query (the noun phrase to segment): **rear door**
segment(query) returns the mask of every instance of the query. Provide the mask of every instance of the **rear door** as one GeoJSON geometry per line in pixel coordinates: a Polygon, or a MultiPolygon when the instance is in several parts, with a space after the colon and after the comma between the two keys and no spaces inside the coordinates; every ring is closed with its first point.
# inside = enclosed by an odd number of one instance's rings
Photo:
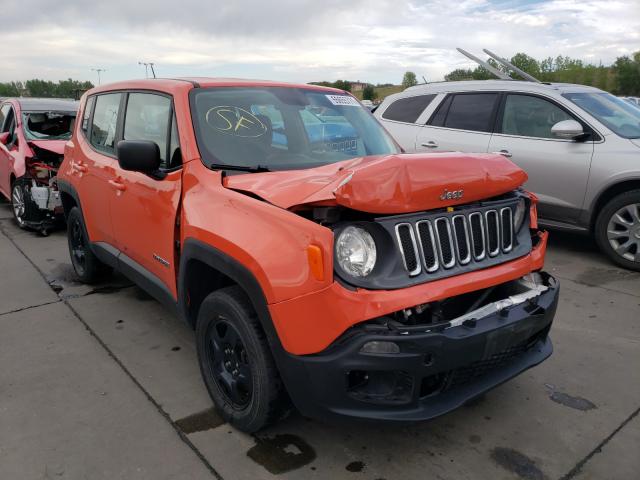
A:
{"type": "Polygon", "coordinates": [[[524,93],[508,93],[505,97],[499,115],[496,130],[491,140],[489,150],[502,153],[527,172],[530,178],[525,187],[536,194],[540,199],[539,210],[540,216],[545,219],[564,221],[577,219],[583,204],[594,146],[594,136],[598,135],[584,122],[576,117],[550,98],[524,93]],[[584,130],[593,134],[585,141],[576,141],[555,138],[551,132],[552,125],[564,120],[575,120],[582,124],[584,130]]]}
{"type": "Polygon", "coordinates": [[[483,153],[487,152],[498,109],[500,94],[495,92],[449,93],[442,101],[427,123],[420,129],[416,143],[416,151],[421,152],[454,151],[483,153]]]}
{"type": "Polygon", "coordinates": [[[177,126],[173,112],[172,98],[165,94],[145,92],[129,92],[124,99],[125,110],[122,125],[122,140],[145,140],[155,142],[161,151],[162,168],[154,177],[138,172],[118,170],[109,199],[117,249],[121,250],[120,262],[127,263],[134,268],[140,266],[158,278],[173,295],[177,296],[175,272],[176,254],[176,222],[180,198],[182,168],[177,126]]]}

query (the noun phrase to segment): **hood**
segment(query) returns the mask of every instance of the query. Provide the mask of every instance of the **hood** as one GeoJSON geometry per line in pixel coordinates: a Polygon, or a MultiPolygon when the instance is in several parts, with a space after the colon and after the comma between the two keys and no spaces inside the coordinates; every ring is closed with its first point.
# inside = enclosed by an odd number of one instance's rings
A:
{"type": "Polygon", "coordinates": [[[334,204],[360,211],[376,214],[395,214],[415,212],[477,201],[506,193],[523,184],[527,178],[526,173],[501,155],[486,154],[438,153],[434,154],[404,154],[359,158],[310,169],[237,175],[225,177],[224,184],[227,188],[255,195],[275,205],[286,209],[305,204],[334,204]]]}
{"type": "Polygon", "coordinates": [[[30,146],[34,146],[40,149],[45,150],[60,155],[64,155],[64,150],[67,140],[31,140],[27,142],[30,146]]]}

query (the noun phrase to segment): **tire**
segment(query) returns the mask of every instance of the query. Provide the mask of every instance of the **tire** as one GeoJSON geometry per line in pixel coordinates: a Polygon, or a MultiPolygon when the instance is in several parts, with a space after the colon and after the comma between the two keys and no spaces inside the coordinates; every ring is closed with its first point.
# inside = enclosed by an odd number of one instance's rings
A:
{"type": "Polygon", "coordinates": [[[111,272],[111,268],[100,261],[95,255],[91,249],[88,235],[85,226],[81,212],[78,207],[73,207],[70,211],[67,220],[67,237],[70,256],[73,267],[80,281],[87,284],[92,284],[99,281],[111,272]]]}
{"type": "Polygon", "coordinates": [[[251,303],[240,287],[232,286],[215,291],[205,298],[199,310],[196,329],[196,339],[198,359],[203,379],[211,398],[224,420],[244,432],[255,432],[273,423],[287,413],[289,402],[272,356],[266,337],[251,303]]]}
{"type": "Polygon", "coordinates": [[[622,267],[640,272],[640,190],[633,190],[614,197],[604,207],[597,217],[595,228],[595,236],[600,249],[614,262],[622,267]]]}
{"type": "Polygon", "coordinates": [[[27,229],[26,220],[28,219],[31,207],[30,199],[30,195],[27,189],[28,183],[21,179],[16,179],[11,186],[11,202],[14,219],[18,226],[22,229],[27,229]]]}

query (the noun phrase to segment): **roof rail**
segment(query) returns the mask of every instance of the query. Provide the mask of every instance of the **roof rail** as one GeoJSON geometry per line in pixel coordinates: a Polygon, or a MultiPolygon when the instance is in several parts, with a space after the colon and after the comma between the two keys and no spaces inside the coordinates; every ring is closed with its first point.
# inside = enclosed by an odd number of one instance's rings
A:
{"type": "Polygon", "coordinates": [[[503,58],[498,56],[487,49],[483,49],[483,51],[495,60],[504,66],[510,69],[523,78],[532,82],[541,83],[538,79],[520,69],[514,65],[503,58]]]}
{"type": "Polygon", "coordinates": [[[460,48],[457,48],[458,51],[484,68],[499,78],[505,80],[514,80],[506,74],[495,68],[489,64],[460,48]]]}

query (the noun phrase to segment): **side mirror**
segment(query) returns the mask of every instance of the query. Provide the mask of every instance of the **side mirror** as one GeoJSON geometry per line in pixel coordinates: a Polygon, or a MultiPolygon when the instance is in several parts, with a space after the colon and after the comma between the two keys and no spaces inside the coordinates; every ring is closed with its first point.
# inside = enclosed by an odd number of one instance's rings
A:
{"type": "Polygon", "coordinates": [[[565,120],[557,123],[551,128],[551,132],[555,137],[563,139],[570,139],[574,140],[584,135],[584,131],[581,124],[574,120],[565,120]]]}
{"type": "Polygon", "coordinates": [[[123,140],[118,142],[117,147],[117,156],[120,167],[124,170],[140,172],[146,174],[151,174],[155,172],[159,169],[161,163],[159,147],[155,142],[140,140],[123,140]]]}
{"type": "Polygon", "coordinates": [[[0,143],[6,146],[9,141],[10,137],[10,133],[8,132],[3,132],[5,133],[0,133],[0,143]]]}

